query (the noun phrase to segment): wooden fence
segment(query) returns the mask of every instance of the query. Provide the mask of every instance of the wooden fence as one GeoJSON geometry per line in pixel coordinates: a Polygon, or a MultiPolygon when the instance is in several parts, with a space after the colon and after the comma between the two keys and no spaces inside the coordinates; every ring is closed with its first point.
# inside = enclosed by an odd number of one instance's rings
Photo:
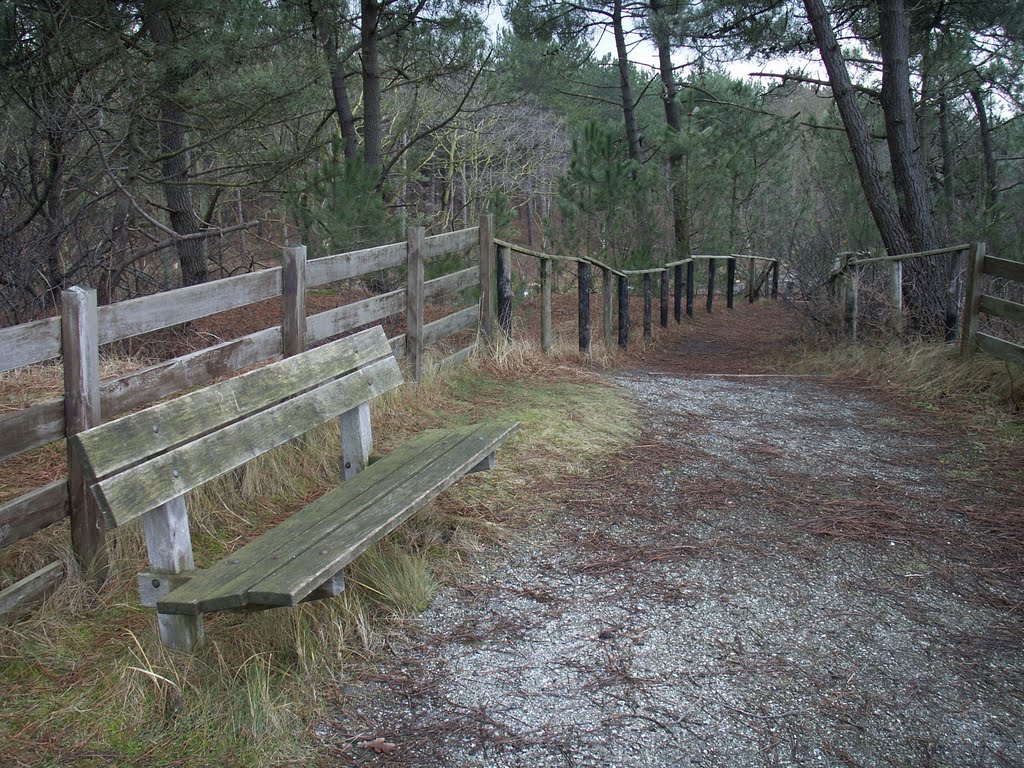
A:
{"type": "MultiPolygon", "coordinates": [[[[93,290],[75,287],[62,293],[62,315],[0,330],[0,372],[60,358],[63,367],[64,395],[0,417],[0,461],[31,451],[166,397],[275,358],[296,354],[307,347],[404,313],[406,332],[390,339],[395,355],[406,359],[411,375],[418,380],[423,373],[425,349],[459,332],[480,328],[487,339],[493,333],[493,218],[485,214],[477,227],[427,237],[422,227],[409,228],[406,241],[306,261],[304,245],[285,248],[282,266],[100,307],[93,290]],[[282,302],[283,323],[112,379],[100,380],[100,346],[275,298],[282,302]],[[310,289],[394,268],[406,268],[407,286],[307,317],[305,296],[310,289]],[[424,320],[424,304],[479,285],[480,302],[428,323],[424,320]],[[443,256],[467,251],[476,250],[474,266],[425,280],[425,265],[443,256]]],[[[67,455],[67,476],[0,504],[0,549],[70,516],[72,549],[81,568],[92,580],[102,581],[107,571],[102,521],[86,491],[76,457],[67,455]]],[[[41,596],[58,584],[64,569],[54,563],[0,592],[0,614],[41,596]]],[[[449,361],[461,361],[471,352],[472,344],[450,356],[449,361]]]]}
{"type": "Polygon", "coordinates": [[[979,349],[999,359],[1024,366],[1024,345],[978,331],[980,313],[1003,319],[1024,326],[1024,304],[983,293],[983,276],[987,275],[1024,285],[1024,262],[1013,261],[986,255],[984,243],[976,243],[970,248],[965,292],[963,321],[961,335],[961,354],[968,355],[979,349]]]}
{"type": "Polygon", "coordinates": [[[593,269],[600,270],[602,277],[602,322],[606,346],[610,348],[616,343],[625,349],[629,342],[629,279],[638,276],[642,282],[644,338],[650,341],[652,334],[654,275],[659,277],[659,322],[662,327],[668,327],[671,278],[674,290],[673,316],[676,322],[681,322],[684,302],[686,315],[693,317],[695,264],[699,260],[706,260],[708,276],[706,310],[712,313],[717,261],[725,261],[727,268],[726,288],[727,308],[733,308],[737,260],[748,260],[747,292],[749,301],[753,303],[771,275],[771,298],[776,299],[778,295],[779,264],[777,259],[747,255],[695,255],[654,268],[618,270],[593,258],[548,254],[495,238],[496,251],[498,323],[506,338],[512,338],[512,252],[538,259],[539,263],[541,298],[541,346],[546,353],[552,346],[552,267],[554,262],[576,263],[577,267],[578,317],[578,339],[580,352],[590,353],[591,326],[590,311],[593,269]],[[618,318],[617,335],[613,334],[616,313],[618,318]],[[763,270],[757,270],[758,263],[767,263],[763,270]]]}

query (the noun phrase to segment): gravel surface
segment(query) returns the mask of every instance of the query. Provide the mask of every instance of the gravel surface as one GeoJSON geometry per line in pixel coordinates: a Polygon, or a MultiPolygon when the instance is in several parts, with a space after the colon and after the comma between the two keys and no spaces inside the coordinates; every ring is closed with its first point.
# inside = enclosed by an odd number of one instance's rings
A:
{"type": "Polygon", "coordinates": [[[416,621],[409,645],[351,690],[352,703],[330,730],[339,758],[356,765],[482,766],[1024,766],[1024,671],[1021,585],[1011,579],[993,579],[983,563],[959,554],[974,534],[961,527],[962,499],[976,488],[959,485],[966,464],[955,437],[861,391],[813,377],[684,375],[636,370],[615,379],[635,396],[646,425],[637,447],[559,491],[563,507],[542,539],[510,551],[504,563],[485,580],[443,591],[416,621]]]}

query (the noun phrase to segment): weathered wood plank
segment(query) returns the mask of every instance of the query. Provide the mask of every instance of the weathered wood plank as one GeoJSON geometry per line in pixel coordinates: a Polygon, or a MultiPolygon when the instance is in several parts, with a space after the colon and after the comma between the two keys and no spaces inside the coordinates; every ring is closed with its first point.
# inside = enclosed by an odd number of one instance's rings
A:
{"type": "MultiPolygon", "coordinates": [[[[62,352],[63,356],[65,428],[68,436],[76,435],[101,423],[99,388],[99,356],[96,291],[73,287],[62,292],[62,352]]],[[[95,501],[89,491],[82,459],[67,446],[68,492],[72,547],[79,565],[87,580],[98,583],[107,577],[108,561],[105,546],[105,531],[95,501]]]]}
{"type": "Polygon", "coordinates": [[[660,276],[660,283],[659,287],[660,291],[659,298],[660,302],[659,307],[659,321],[662,328],[668,328],[669,312],[669,290],[670,276],[668,270],[663,270],[660,276]]]}
{"type": "Polygon", "coordinates": [[[960,355],[965,356],[974,352],[976,346],[981,295],[981,281],[985,260],[985,244],[981,242],[975,242],[970,247],[964,297],[964,309],[962,318],[961,343],[960,355]]]}
{"type": "Polygon", "coordinates": [[[479,265],[468,268],[439,277],[424,282],[424,292],[425,300],[429,302],[446,295],[479,285],[479,265]]]}
{"type": "Polygon", "coordinates": [[[105,306],[99,308],[99,343],[107,343],[178,324],[281,295],[282,269],[278,267],[177,289],[105,306]]]}
{"type": "Polygon", "coordinates": [[[423,356],[425,344],[423,338],[425,296],[423,291],[424,281],[424,227],[410,227],[407,231],[407,280],[406,303],[406,353],[413,381],[421,381],[423,372],[423,356]]]}
{"type": "MultiPolygon", "coordinates": [[[[142,515],[145,538],[151,571],[171,575],[192,571],[195,567],[192,550],[187,509],[184,495],[180,495],[161,504],[142,515]]],[[[183,616],[158,612],[158,629],[162,643],[169,648],[184,652],[191,652],[201,645],[204,639],[202,616],[183,616]]]]}
{"type": "Polygon", "coordinates": [[[479,312],[476,304],[424,325],[423,331],[423,343],[425,347],[435,344],[445,338],[461,331],[475,328],[479,320],[479,312]]]}
{"type": "Polygon", "coordinates": [[[344,480],[349,480],[364,469],[368,465],[373,443],[370,407],[369,402],[364,402],[355,408],[344,412],[339,417],[339,432],[342,449],[340,478],[344,480]]]}
{"type": "Polygon", "coordinates": [[[247,603],[261,605],[294,605],[327,577],[336,572],[454,483],[515,432],[518,425],[476,427],[454,448],[414,475],[405,483],[378,503],[349,518],[342,524],[318,540],[302,554],[284,563],[273,572],[252,584],[247,591],[247,603]]]}
{"type": "Polygon", "coordinates": [[[652,339],[652,320],[653,298],[653,289],[651,273],[645,273],[642,278],[643,300],[643,322],[644,340],[650,342],[652,339]]]}
{"type": "Polygon", "coordinates": [[[550,351],[552,344],[552,263],[550,259],[540,259],[541,306],[541,343],[542,351],[546,353],[550,351]]]}
{"type": "Polygon", "coordinates": [[[39,403],[28,408],[13,412],[0,417],[0,460],[14,456],[47,444],[64,436],[64,399],[60,398],[39,403]]]}
{"type": "Polygon", "coordinates": [[[977,336],[977,345],[980,350],[994,357],[1024,367],[1024,346],[979,332],[977,336]]]}
{"type": "Polygon", "coordinates": [[[284,560],[285,553],[300,546],[300,542],[315,541],[342,522],[333,518],[343,509],[346,515],[357,515],[363,509],[373,505],[458,442],[461,437],[449,431],[431,430],[419,434],[381,460],[369,465],[365,470],[294,514],[274,528],[273,536],[262,535],[204,571],[187,586],[161,602],[160,609],[169,612],[192,614],[241,607],[244,603],[244,592],[253,580],[254,569],[267,567],[268,563],[284,560]]]}
{"type": "Polygon", "coordinates": [[[460,230],[429,236],[425,238],[424,258],[429,261],[443,255],[465,251],[479,244],[479,227],[471,227],[460,230]]]}
{"type": "Polygon", "coordinates": [[[693,259],[688,259],[686,265],[686,313],[688,317],[693,318],[693,312],[695,292],[695,265],[693,259]]]}
{"type": "Polygon", "coordinates": [[[580,262],[577,266],[578,310],[578,339],[579,351],[585,355],[590,353],[590,305],[591,283],[591,265],[585,262],[580,262]]]}
{"type": "Polygon", "coordinates": [[[478,255],[479,276],[481,293],[480,297],[481,329],[485,341],[489,344],[494,342],[495,307],[494,238],[494,219],[493,214],[485,214],[480,217],[478,255]]]}
{"type": "Polygon", "coordinates": [[[396,359],[400,360],[404,358],[406,354],[405,343],[406,337],[404,333],[388,340],[392,353],[396,359]]]}
{"type": "Polygon", "coordinates": [[[512,330],[512,309],[513,305],[512,294],[511,254],[509,248],[502,244],[498,244],[496,251],[496,258],[495,265],[497,276],[497,302],[498,324],[506,340],[511,340],[512,330]]]}
{"type": "Polygon", "coordinates": [[[56,561],[0,591],[0,624],[8,621],[22,613],[31,606],[40,602],[47,596],[60,584],[64,577],[64,566],[62,562],[56,561]]]}
{"type": "Polygon", "coordinates": [[[440,368],[449,368],[462,363],[469,359],[476,347],[476,342],[467,346],[462,349],[455,352],[445,358],[440,364],[440,368]]]}
{"type": "Polygon", "coordinates": [[[87,465],[91,478],[101,478],[139,462],[140,458],[156,454],[187,442],[214,429],[221,423],[228,423],[277,403],[287,392],[298,392],[318,386],[366,363],[380,359],[390,354],[383,331],[378,327],[312,350],[297,358],[287,358],[251,372],[113,421],[75,437],[72,442],[87,452],[87,465]]]}
{"type": "Polygon", "coordinates": [[[64,519],[68,514],[68,503],[67,480],[62,478],[0,505],[0,548],[7,546],[38,531],[64,519]]]}
{"type": "Polygon", "coordinates": [[[288,357],[305,351],[307,342],[306,323],[306,247],[302,245],[285,247],[283,254],[282,281],[283,320],[282,324],[283,354],[288,357]]]}
{"type": "Polygon", "coordinates": [[[61,319],[57,317],[44,319],[0,329],[0,372],[58,357],[61,353],[61,319]]]}
{"type": "Polygon", "coordinates": [[[1020,262],[988,256],[985,256],[983,270],[985,274],[1018,282],[1024,283],[1024,262],[1020,262]]]}
{"type": "Polygon", "coordinates": [[[922,252],[917,252],[892,256],[875,257],[856,259],[852,259],[847,262],[849,266],[862,266],[877,263],[893,261],[902,261],[915,258],[928,257],[953,253],[956,253],[967,250],[970,246],[969,244],[961,244],[922,252]]]}
{"type": "Polygon", "coordinates": [[[404,266],[406,259],[406,242],[399,242],[350,252],[335,254],[307,261],[307,287],[311,288],[391,268],[404,266]]]}
{"type": "MultiPolygon", "coordinates": [[[[144,512],[247,462],[253,458],[306,432],[329,419],[403,383],[396,360],[390,356],[364,366],[349,374],[196,439],[97,483],[93,488],[101,509],[112,527],[128,522],[144,512]]],[[[219,419],[217,411],[205,413],[211,424],[219,419]]]]}
{"type": "Polygon", "coordinates": [[[987,295],[982,295],[980,301],[980,311],[995,316],[1011,320],[1020,323],[1024,323],[1024,304],[1011,301],[987,295]]]}
{"type": "Polygon", "coordinates": [[[402,312],[405,307],[406,289],[403,288],[309,316],[306,321],[308,342],[313,344],[363,326],[375,323],[402,312]]]}

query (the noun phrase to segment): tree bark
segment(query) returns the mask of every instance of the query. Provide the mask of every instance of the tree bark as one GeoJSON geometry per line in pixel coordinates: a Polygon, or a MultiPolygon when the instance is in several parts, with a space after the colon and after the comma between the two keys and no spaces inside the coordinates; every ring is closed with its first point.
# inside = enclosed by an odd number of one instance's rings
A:
{"type": "Polygon", "coordinates": [[[358,143],[351,103],[346,85],[347,71],[347,57],[343,60],[338,53],[337,33],[330,28],[324,14],[311,7],[310,12],[314,30],[328,65],[333,103],[343,140],[343,152],[346,160],[351,161],[356,159],[358,151],[358,143]]]}
{"type": "MultiPolygon", "coordinates": [[[[161,154],[162,186],[171,229],[179,236],[197,235],[203,228],[193,205],[190,177],[191,163],[187,133],[188,117],[175,98],[185,76],[171,66],[163,83],[162,95],[159,102],[159,131],[161,154]]],[[[182,285],[186,286],[205,282],[208,274],[207,268],[205,242],[202,238],[180,239],[175,246],[181,270],[182,285]]],[[[169,13],[162,3],[150,2],[146,4],[146,22],[151,38],[159,51],[166,50],[176,42],[169,13]]]]}
{"type": "Polygon", "coordinates": [[[381,11],[383,3],[379,0],[361,0],[361,20],[360,27],[363,97],[363,128],[364,158],[367,166],[375,171],[380,172],[382,165],[383,128],[381,106],[381,70],[378,46],[381,11]]]}
{"type": "MultiPolygon", "coordinates": [[[[669,33],[664,16],[665,4],[664,0],[650,0],[650,26],[659,56],[659,72],[662,83],[662,98],[667,126],[671,134],[678,135],[682,129],[680,110],[676,98],[678,90],[674,78],[674,69],[671,57],[671,45],[669,33]]],[[[684,181],[678,178],[683,158],[678,146],[674,144],[670,149],[668,157],[670,172],[670,182],[675,250],[678,258],[688,256],[688,246],[685,251],[682,247],[688,243],[688,224],[686,212],[684,181]]]]}
{"type": "Polygon", "coordinates": [[[969,90],[977,114],[979,126],[979,134],[982,152],[985,178],[984,200],[985,210],[985,219],[987,222],[997,202],[998,188],[996,166],[991,138],[991,131],[982,93],[979,87],[974,87],[969,90]]]}
{"type": "Polygon", "coordinates": [[[903,0],[879,0],[878,5],[882,67],[881,103],[886,127],[886,133],[893,174],[893,182],[900,205],[902,218],[914,251],[926,251],[935,247],[935,236],[929,191],[921,159],[910,87],[909,56],[909,25],[903,0]]]}
{"type": "Polygon", "coordinates": [[[613,31],[616,48],[622,106],[629,157],[637,162],[641,161],[640,139],[635,116],[635,100],[631,86],[628,52],[626,47],[622,15],[623,7],[622,0],[614,0],[612,18],[613,31]]]}
{"type": "Polygon", "coordinates": [[[913,252],[912,241],[901,220],[898,209],[886,185],[884,176],[873,150],[871,135],[867,123],[856,102],[856,97],[841,50],[822,0],[803,0],[815,40],[827,72],[835,101],[841,117],[861,183],[865,198],[887,251],[891,255],[913,252]]]}

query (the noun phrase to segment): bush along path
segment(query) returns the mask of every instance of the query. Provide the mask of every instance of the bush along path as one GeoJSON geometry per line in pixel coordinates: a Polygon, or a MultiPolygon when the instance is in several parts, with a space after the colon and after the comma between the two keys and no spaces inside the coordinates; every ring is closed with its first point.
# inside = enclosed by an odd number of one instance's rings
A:
{"type": "Polygon", "coordinates": [[[352,701],[322,732],[341,764],[441,766],[644,766],[1024,765],[1024,513],[1019,460],[954,419],[854,381],[776,373],[769,355],[787,346],[784,309],[749,307],[726,319],[700,318],[700,343],[692,333],[666,345],[645,369],[610,375],[633,398],[642,429],[631,445],[579,474],[549,482],[539,492],[555,512],[483,578],[444,590],[415,622],[408,643],[351,689],[352,701]]]}

